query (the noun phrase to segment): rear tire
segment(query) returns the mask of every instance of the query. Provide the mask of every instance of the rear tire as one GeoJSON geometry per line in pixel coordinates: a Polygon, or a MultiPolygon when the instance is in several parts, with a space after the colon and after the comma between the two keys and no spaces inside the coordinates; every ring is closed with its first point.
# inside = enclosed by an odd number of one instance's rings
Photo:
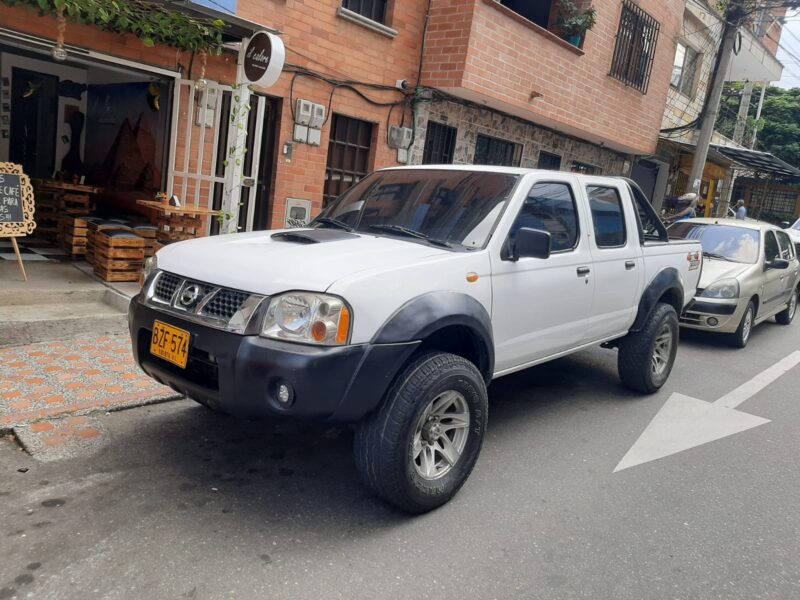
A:
{"type": "Polygon", "coordinates": [[[797,309],[798,297],[800,294],[800,287],[792,292],[792,295],[786,309],[775,315],[776,322],[781,325],[789,325],[793,320],[797,309]]]}
{"type": "Polygon", "coordinates": [[[640,332],[628,334],[619,345],[618,364],[618,372],[623,384],[632,390],[647,394],[654,393],[664,385],[671,372],[677,351],[679,325],[677,313],[670,304],[658,303],[640,332]]]}
{"type": "Polygon", "coordinates": [[[470,474],[479,456],[487,423],[488,401],[484,380],[475,365],[460,356],[441,352],[423,354],[404,368],[392,386],[379,410],[360,425],[356,433],[354,446],[356,466],[364,482],[378,496],[406,512],[417,514],[427,512],[448,502],[459,490],[470,474]]]}
{"type": "Polygon", "coordinates": [[[730,341],[733,346],[740,349],[746,347],[750,339],[755,317],[755,304],[751,301],[748,305],[740,323],[735,333],[731,334],[730,341]]]}

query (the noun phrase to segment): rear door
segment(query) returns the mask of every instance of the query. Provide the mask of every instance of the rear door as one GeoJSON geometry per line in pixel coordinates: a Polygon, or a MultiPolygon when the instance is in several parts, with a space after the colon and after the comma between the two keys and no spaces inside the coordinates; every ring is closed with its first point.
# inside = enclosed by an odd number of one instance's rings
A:
{"type": "Polygon", "coordinates": [[[553,174],[552,178],[529,185],[523,205],[514,217],[506,241],[512,244],[518,230],[524,227],[548,231],[551,235],[551,256],[547,259],[523,258],[514,262],[503,257],[502,250],[492,254],[493,292],[493,320],[496,351],[496,373],[507,372],[580,345],[590,314],[594,283],[587,231],[588,218],[584,204],[578,200],[576,178],[570,175],[553,174]]]}
{"type": "Polygon", "coordinates": [[[781,257],[781,251],[774,231],[765,231],[764,236],[764,283],[761,296],[761,306],[758,317],[765,317],[781,310],[788,299],[786,280],[790,275],[791,270],[773,269],[766,267],[774,260],[781,257]]]}
{"type": "Polygon", "coordinates": [[[585,332],[584,342],[599,340],[626,332],[635,317],[644,269],[638,223],[625,184],[582,178],[582,191],[587,197],[591,221],[589,232],[591,240],[589,247],[592,255],[595,288],[589,326],[585,332]]]}

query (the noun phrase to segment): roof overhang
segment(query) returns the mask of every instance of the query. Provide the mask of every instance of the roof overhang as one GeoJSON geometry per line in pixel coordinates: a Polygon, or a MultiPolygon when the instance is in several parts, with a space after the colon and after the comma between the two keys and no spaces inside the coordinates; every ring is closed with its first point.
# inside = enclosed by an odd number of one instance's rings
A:
{"type": "Polygon", "coordinates": [[[192,0],[165,0],[168,8],[210,21],[219,20],[224,21],[223,36],[225,43],[239,42],[259,31],[266,31],[277,34],[281,33],[277,29],[241,18],[234,14],[216,9],[192,0]]]}
{"type": "Polygon", "coordinates": [[[733,164],[741,168],[764,174],[768,174],[775,177],[788,178],[796,178],[800,177],[800,169],[796,168],[777,157],[769,153],[746,149],[722,146],[711,146],[715,151],[729,159],[733,164]]]}

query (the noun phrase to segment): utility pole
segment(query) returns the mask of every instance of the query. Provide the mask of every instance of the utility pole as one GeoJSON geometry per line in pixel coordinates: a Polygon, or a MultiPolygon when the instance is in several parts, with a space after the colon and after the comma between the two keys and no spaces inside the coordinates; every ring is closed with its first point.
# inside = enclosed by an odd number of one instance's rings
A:
{"type": "MultiPolygon", "coordinates": [[[[764,103],[768,82],[764,81],[762,84],[761,93],[756,115],[756,122],[758,122],[761,118],[764,103]]],[[[749,147],[752,149],[754,148],[757,140],[758,132],[758,127],[756,126],[753,130],[752,136],[749,147]]]]}
{"type": "Polygon", "coordinates": [[[746,13],[743,4],[744,0],[730,0],[724,16],[725,25],[717,59],[716,68],[704,109],[701,128],[698,133],[696,148],[689,181],[691,191],[699,194],[703,174],[710,144],[714,131],[724,84],[732,59],[734,47],[740,24],[746,13]]]}
{"type": "Polygon", "coordinates": [[[750,108],[754,85],[753,81],[747,81],[743,89],[736,123],[733,136],[733,141],[738,144],[741,144],[743,140],[750,108]]]}

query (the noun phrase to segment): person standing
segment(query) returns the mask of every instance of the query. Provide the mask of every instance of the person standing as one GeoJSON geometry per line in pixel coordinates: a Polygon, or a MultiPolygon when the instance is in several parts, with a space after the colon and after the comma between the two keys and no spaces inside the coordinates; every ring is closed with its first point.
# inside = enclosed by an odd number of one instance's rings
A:
{"type": "Polygon", "coordinates": [[[739,220],[745,220],[747,216],[747,210],[745,206],[745,203],[743,199],[739,199],[737,202],[736,219],[739,220]]]}
{"type": "Polygon", "coordinates": [[[688,193],[679,197],[678,200],[681,203],[688,203],[688,205],[682,210],[671,216],[669,220],[673,221],[677,221],[696,217],[697,213],[697,207],[699,198],[697,193],[688,193]]]}

